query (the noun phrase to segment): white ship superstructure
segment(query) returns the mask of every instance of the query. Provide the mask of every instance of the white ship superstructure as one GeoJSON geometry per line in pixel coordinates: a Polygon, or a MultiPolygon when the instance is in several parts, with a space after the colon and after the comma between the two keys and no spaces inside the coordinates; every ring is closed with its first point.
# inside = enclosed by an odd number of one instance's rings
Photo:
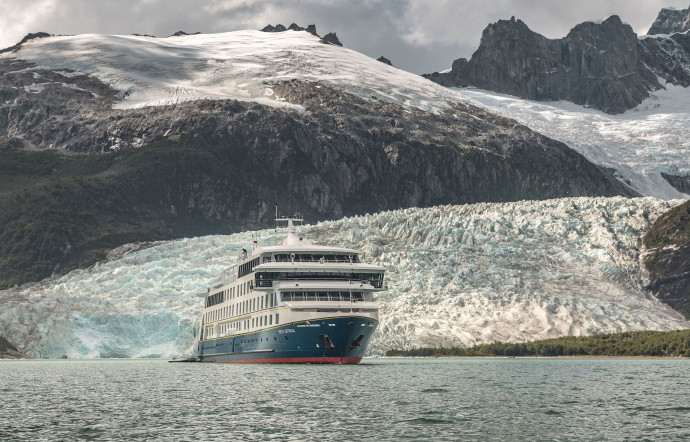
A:
{"type": "Polygon", "coordinates": [[[302,219],[283,218],[276,221],[287,223],[287,237],[277,246],[256,247],[250,255],[245,250],[235,265],[219,275],[209,289],[202,316],[198,355],[202,361],[225,362],[282,363],[358,363],[364,355],[368,343],[378,323],[378,307],[373,293],[384,289],[384,268],[361,262],[359,253],[352,249],[314,245],[299,235],[294,225],[302,219]]]}

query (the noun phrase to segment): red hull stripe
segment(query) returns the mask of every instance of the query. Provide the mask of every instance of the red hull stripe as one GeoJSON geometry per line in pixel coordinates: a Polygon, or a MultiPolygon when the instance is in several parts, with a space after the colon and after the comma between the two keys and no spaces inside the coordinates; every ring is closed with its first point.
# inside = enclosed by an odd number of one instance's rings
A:
{"type": "Polygon", "coordinates": [[[214,361],[218,363],[238,363],[261,364],[356,364],[360,362],[362,358],[360,357],[295,357],[293,358],[273,358],[251,359],[217,361],[214,361]]]}

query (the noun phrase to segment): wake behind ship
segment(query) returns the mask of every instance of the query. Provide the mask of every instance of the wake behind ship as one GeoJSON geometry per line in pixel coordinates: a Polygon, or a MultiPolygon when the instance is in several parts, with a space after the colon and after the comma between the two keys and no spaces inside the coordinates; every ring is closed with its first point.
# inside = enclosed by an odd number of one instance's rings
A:
{"type": "Polygon", "coordinates": [[[279,245],[255,248],[249,257],[245,250],[236,264],[217,276],[207,292],[201,322],[197,356],[202,362],[269,363],[316,363],[355,364],[360,362],[378,324],[378,306],[373,297],[374,292],[383,290],[384,267],[362,263],[356,250],[334,247],[314,245],[299,235],[295,228],[296,218],[284,218],[276,220],[287,224],[287,236],[279,245]]]}

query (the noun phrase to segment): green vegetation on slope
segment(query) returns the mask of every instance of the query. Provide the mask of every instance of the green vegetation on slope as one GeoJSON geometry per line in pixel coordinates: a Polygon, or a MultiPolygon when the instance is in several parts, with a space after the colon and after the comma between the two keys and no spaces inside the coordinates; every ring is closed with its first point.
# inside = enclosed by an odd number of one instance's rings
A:
{"type": "Polygon", "coordinates": [[[561,356],[681,356],[690,357],[690,329],[675,331],[662,332],[654,331],[640,331],[611,334],[601,334],[585,337],[567,337],[522,343],[496,343],[463,348],[419,348],[408,350],[390,350],[386,352],[386,356],[561,356]]]}
{"type": "Polygon", "coordinates": [[[648,252],[645,256],[644,264],[650,274],[650,283],[648,287],[655,296],[683,314],[686,318],[690,319],[690,200],[670,210],[658,218],[648,233],[644,236],[644,244],[648,252]]]}
{"type": "MultiPolygon", "coordinates": [[[[268,185],[258,189],[249,175],[254,172],[243,166],[244,158],[240,147],[221,144],[211,137],[185,135],[159,141],[145,147],[112,153],[62,155],[52,151],[27,151],[7,142],[0,146],[0,274],[0,289],[42,279],[54,273],[61,274],[76,268],[83,268],[105,258],[109,251],[125,243],[234,232],[242,229],[272,226],[268,210],[263,218],[257,216],[258,206],[288,200],[287,190],[268,185]]],[[[308,218],[316,217],[298,203],[291,206],[305,212],[308,218]]]]}

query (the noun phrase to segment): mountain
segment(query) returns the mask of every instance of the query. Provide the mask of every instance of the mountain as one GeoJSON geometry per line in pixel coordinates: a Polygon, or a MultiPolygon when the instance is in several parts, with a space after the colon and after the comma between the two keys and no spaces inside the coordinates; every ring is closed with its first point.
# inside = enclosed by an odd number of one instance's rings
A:
{"type": "Polygon", "coordinates": [[[658,219],[644,237],[644,245],[646,249],[642,256],[642,260],[648,272],[648,289],[659,299],[684,314],[686,318],[690,318],[690,201],[670,210],[658,219]]]}
{"type": "MultiPolygon", "coordinates": [[[[375,294],[381,310],[381,323],[371,347],[373,351],[420,346],[462,346],[495,342],[525,342],[530,340],[636,330],[669,330],[690,328],[690,321],[646,292],[640,265],[641,237],[661,214],[678,204],[650,198],[566,198],[553,200],[453,205],[397,210],[305,226],[301,234],[319,244],[352,247],[365,253],[365,261],[386,266],[388,291],[375,294]]],[[[259,245],[274,245],[282,236],[272,229],[231,235],[206,236],[172,241],[139,250],[134,246],[115,251],[109,260],[92,267],[0,292],[0,333],[26,353],[39,357],[168,357],[188,353],[194,346],[203,299],[195,295],[204,295],[214,276],[225,268],[256,238],[259,245]]]]}
{"type": "Polygon", "coordinates": [[[649,30],[647,35],[665,34],[684,33],[690,30],[690,8],[686,9],[679,9],[670,7],[662,8],[649,30]]]}
{"type": "Polygon", "coordinates": [[[445,86],[472,86],[534,100],[565,100],[599,109],[611,114],[618,114],[635,107],[648,97],[650,92],[658,90],[669,84],[686,87],[690,85],[690,37],[687,33],[668,36],[650,36],[639,38],[629,25],[623,23],[618,16],[614,15],[601,22],[584,22],[574,27],[565,38],[549,39],[530,30],[525,23],[514,18],[490,24],[483,32],[479,47],[469,61],[463,58],[454,61],[449,72],[428,74],[423,76],[445,86]]]}
{"type": "Polygon", "coordinates": [[[123,243],[159,240],[267,227],[276,201],[305,212],[307,219],[316,220],[413,206],[583,196],[638,195],[606,169],[593,165],[586,158],[562,144],[473,105],[464,95],[336,45],[324,44],[309,32],[288,30],[281,32],[246,31],[220,34],[182,35],[164,38],[138,36],[86,35],[31,39],[0,55],[0,167],[4,178],[0,184],[0,287],[6,287],[89,266],[123,243]]]}

